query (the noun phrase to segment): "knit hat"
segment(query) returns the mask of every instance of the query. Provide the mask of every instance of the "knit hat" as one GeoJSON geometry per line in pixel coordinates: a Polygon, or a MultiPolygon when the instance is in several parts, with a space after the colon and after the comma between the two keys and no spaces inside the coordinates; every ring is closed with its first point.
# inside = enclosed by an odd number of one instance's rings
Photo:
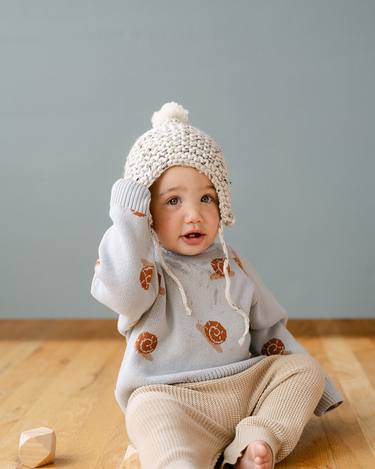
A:
{"type": "MultiPolygon", "coordinates": [[[[219,236],[225,256],[224,267],[224,273],[226,281],[225,296],[230,307],[243,317],[245,322],[245,331],[239,342],[242,346],[249,329],[249,317],[239,308],[234,304],[230,297],[230,279],[228,271],[229,257],[223,234],[223,223],[230,228],[236,222],[232,212],[229,177],[225,159],[220,149],[214,141],[206,134],[192,126],[188,126],[188,111],[177,103],[171,102],[163,105],[159,112],[154,113],[152,119],[153,128],[138,138],[129,152],[124,169],[124,178],[135,181],[148,188],[156,181],[161,174],[171,167],[176,166],[192,167],[205,174],[214,186],[218,197],[220,216],[219,236]]],[[[152,217],[150,213],[149,218],[149,225],[157,247],[160,261],[168,274],[178,285],[187,314],[191,316],[192,312],[188,305],[188,301],[182,285],[178,278],[173,274],[164,262],[157,235],[152,226],[152,217]]]]}
{"type": "Polygon", "coordinates": [[[218,197],[219,207],[221,219],[226,226],[230,227],[236,222],[232,212],[229,177],[225,158],[217,144],[205,133],[193,127],[188,125],[188,111],[178,104],[172,102],[163,105],[159,112],[154,113],[152,119],[153,128],[138,138],[129,153],[125,165],[124,178],[133,180],[149,188],[164,171],[173,166],[183,166],[192,167],[203,173],[210,179],[216,190],[218,197]]]}

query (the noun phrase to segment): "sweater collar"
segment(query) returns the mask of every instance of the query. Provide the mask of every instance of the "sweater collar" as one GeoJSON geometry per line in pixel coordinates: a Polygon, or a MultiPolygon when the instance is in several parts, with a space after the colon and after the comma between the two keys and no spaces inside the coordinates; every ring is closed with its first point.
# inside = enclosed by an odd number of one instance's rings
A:
{"type": "Polygon", "coordinates": [[[203,251],[201,253],[193,255],[184,255],[175,253],[171,251],[167,250],[162,247],[161,248],[162,253],[163,255],[171,257],[189,263],[190,260],[194,262],[194,261],[198,261],[202,259],[206,259],[206,255],[211,253],[216,249],[220,248],[221,249],[219,244],[214,242],[203,251]]]}

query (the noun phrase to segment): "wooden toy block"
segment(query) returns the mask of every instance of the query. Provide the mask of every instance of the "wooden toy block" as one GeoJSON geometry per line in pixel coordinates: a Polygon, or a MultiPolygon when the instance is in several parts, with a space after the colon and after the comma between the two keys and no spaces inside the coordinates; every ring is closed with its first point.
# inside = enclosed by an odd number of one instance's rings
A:
{"type": "Polygon", "coordinates": [[[45,427],[41,427],[22,432],[19,445],[19,455],[22,464],[31,468],[35,468],[44,465],[52,463],[54,461],[56,445],[56,436],[54,431],[45,427]]]}
{"type": "Polygon", "coordinates": [[[141,465],[140,464],[137,450],[130,444],[127,449],[124,459],[123,469],[141,469],[141,465]]]}

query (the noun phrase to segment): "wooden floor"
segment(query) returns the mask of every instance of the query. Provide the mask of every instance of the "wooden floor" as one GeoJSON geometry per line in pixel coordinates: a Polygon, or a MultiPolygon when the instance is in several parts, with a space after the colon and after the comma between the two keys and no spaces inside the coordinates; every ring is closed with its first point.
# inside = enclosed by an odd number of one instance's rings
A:
{"type": "MultiPolygon", "coordinates": [[[[128,442],[123,415],[114,397],[114,388],[126,341],[118,334],[114,320],[50,320],[20,321],[2,320],[0,324],[0,469],[23,469],[17,456],[20,432],[45,425],[55,430],[57,437],[56,463],[44,467],[84,469],[120,469],[128,442]]],[[[313,417],[307,425],[299,443],[291,455],[277,465],[277,469],[375,469],[375,320],[290,320],[288,327],[297,338],[320,363],[336,384],[346,399],[345,405],[322,418],[313,417]]]]}

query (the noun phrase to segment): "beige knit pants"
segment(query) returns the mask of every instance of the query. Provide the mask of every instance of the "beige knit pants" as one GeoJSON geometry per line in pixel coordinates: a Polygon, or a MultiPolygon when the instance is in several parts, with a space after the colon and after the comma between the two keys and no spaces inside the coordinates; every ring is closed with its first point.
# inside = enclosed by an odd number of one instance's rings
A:
{"type": "Polygon", "coordinates": [[[223,467],[231,467],[252,440],[264,440],[271,448],[274,456],[273,465],[288,455],[296,445],[304,427],[310,418],[324,390],[324,374],[319,364],[311,356],[300,354],[295,355],[267,357],[252,367],[234,376],[202,382],[171,385],[152,385],[139,388],[131,395],[126,412],[126,424],[129,437],[138,451],[142,469],[212,469],[223,451],[223,467]]]}

